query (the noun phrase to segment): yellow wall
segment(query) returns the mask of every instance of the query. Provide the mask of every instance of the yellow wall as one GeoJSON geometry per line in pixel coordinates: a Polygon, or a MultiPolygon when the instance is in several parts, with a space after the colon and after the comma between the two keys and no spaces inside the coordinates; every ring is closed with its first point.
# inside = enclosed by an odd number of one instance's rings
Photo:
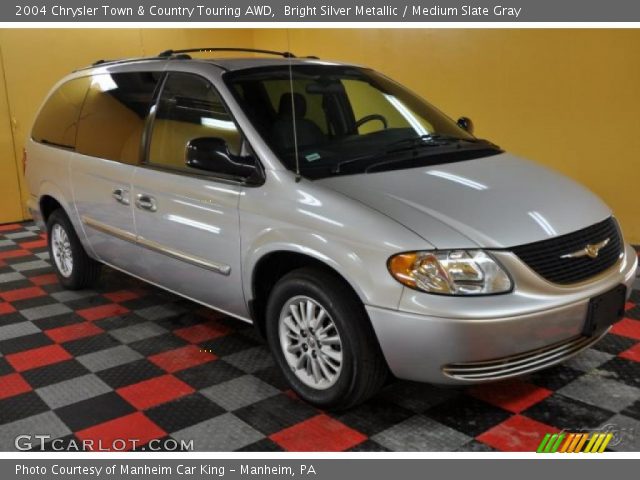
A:
{"type": "Polygon", "coordinates": [[[640,202],[637,197],[640,153],[640,30],[624,30],[454,29],[337,29],[291,29],[286,30],[254,30],[254,43],[268,49],[289,49],[298,55],[317,55],[322,58],[359,63],[373,67],[406,85],[426,98],[452,117],[469,116],[474,120],[477,135],[488,138],[509,151],[547,165],[581,182],[605,200],[621,221],[627,240],[640,244],[640,202]]]}
{"type": "MultiPolygon", "coordinates": [[[[640,53],[640,30],[438,29],[330,29],[177,30],[40,30],[0,30],[0,46],[5,71],[9,110],[14,123],[15,149],[7,139],[6,104],[0,99],[0,178],[16,171],[5,159],[10,155],[21,161],[22,142],[29,130],[33,115],[50,86],[68,71],[98,59],[152,54],[164,49],[200,45],[252,46],[259,48],[290,50],[300,55],[314,54],[323,58],[360,63],[371,66],[402,82],[428,99],[452,117],[467,115],[475,121],[477,135],[491,139],[509,151],[538,161],[571,176],[601,196],[612,208],[620,219],[629,241],[640,244],[640,202],[634,197],[638,173],[637,163],[640,150],[640,53]]],[[[0,182],[0,212],[4,212],[11,193],[0,182]]]]}
{"type": "Polygon", "coordinates": [[[23,218],[22,205],[18,177],[18,170],[14,152],[14,145],[10,119],[1,53],[0,50],[0,224],[23,218]]]}

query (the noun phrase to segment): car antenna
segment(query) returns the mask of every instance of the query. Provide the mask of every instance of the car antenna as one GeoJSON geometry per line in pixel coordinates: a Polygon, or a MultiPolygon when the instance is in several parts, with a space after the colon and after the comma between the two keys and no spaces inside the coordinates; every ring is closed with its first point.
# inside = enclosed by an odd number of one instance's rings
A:
{"type": "MultiPolygon", "coordinates": [[[[290,56],[286,58],[288,59],[289,72],[290,94],[291,95],[292,121],[294,141],[295,169],[295,182],[299,183],[301,179],[299,160],[298,144],[297,137],[295,99],[293,88],[292,67],[292,60],[290,56]]],[[[287,28],[287,49],[289,52],[291,48],[290,41],[290,32],[287,28]]]]}

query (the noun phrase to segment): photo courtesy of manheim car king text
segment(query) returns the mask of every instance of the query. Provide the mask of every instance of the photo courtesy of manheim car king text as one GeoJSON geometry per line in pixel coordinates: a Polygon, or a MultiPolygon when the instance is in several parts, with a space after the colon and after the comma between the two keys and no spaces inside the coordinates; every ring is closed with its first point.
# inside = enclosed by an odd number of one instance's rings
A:
{"type": "Polygon", "coordinates": [[[13,479],[237,478],[424,479],[425,475],[544,478],[557,475],[601,478],[624,469],[637,470],[640,450],[640,212],[636,196],[640,141],[640,7],[631,2],[491,0],[387,3],[376,1],[226,2],[193,0],[31,1],[0,5],[0,478],[13,479]]]}

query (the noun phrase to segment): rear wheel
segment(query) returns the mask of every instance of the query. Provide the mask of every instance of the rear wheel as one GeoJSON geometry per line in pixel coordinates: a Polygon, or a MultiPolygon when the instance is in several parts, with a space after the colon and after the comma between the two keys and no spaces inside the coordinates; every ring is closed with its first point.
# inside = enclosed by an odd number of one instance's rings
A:
{"type": "Polygon", "coordinates": [[[56,209],[49,217],[47,222],[48,244],[51,261],[61,284],[66,288],[72,290],[85,288],[94,285],[100,276],[101,264],[88,256],[75,232],[70,220],[62,209],[56,209]]]}
{"type": "Polygon", "coordinates": [[[321,408],[342,409],[361,403],[376,393],[383,385],[387,376],[387,368],[374,333],[362,304],[342,279],[333,274],[317,269],[303,268],[285,275],[274,287],[267,305],[266,327],[267,339],[277,363],[293,389],[301,398],[321,408]]]}

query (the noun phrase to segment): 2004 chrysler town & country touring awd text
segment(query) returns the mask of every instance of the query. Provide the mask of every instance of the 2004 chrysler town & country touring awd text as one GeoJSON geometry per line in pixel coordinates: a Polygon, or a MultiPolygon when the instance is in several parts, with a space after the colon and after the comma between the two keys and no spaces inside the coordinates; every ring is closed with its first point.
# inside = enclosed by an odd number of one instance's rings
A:
{"type": "Polygon", "coordinates": [[[168,51],[152,58],[102,62],[70,74],[55,86],[38,113],[25,153],[31,212],[47,228],[51,258],[63,286],[76,290],[96,281],[102,263],[240,319],[254,322],[267,340],[279,368],[297,394],[313,404],[328,408],[347,408],[375,394],[390,373],[404,379],[445,384],[461,384],[503,379],[532,372],[562,361],[597,342],[621,316],[638,265],[635,251],[624,243],[620,229],[610,210],[589,191],[557,173],[509,154],[488,141],[474,137],[469,119],[455,122],[400,85],[371,69],[282,54],[283,58],[192,59],[185,51],[168,51]]]}

